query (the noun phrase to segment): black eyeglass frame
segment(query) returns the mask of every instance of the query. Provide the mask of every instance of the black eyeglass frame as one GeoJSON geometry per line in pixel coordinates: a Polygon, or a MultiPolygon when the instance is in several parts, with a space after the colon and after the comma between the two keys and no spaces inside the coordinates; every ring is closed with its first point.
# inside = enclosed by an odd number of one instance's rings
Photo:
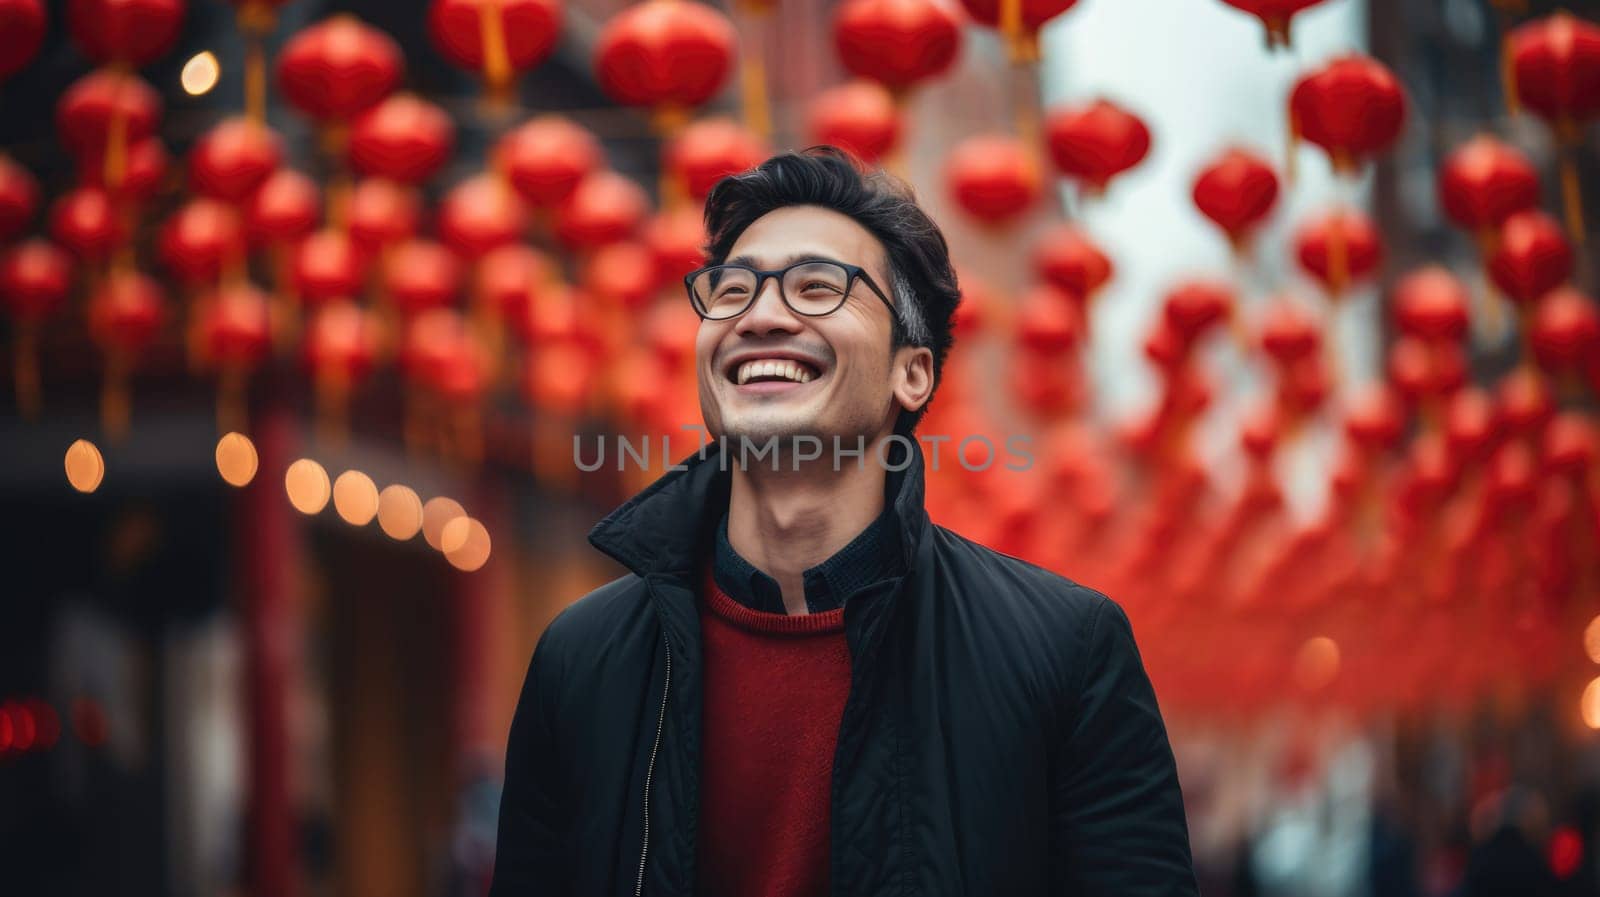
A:
{"type": "Polygon", "coordinates": [[[717,321],[729,320],[739,317],[751,308],[760,294],[768,277],[777,277],[780,299],[789,310],[803,317],[824,317],[838,311],[848,300],[858,279],[865,283],[890,311],[891,319],[898,325],[900,321],[898,310],[868,272],[860,266],[827,258],[812,257],[797,260],[782,269],[758,269],[744,264],[725,264],[704,266],[684,276],[685,289],[692,307],[702,319],[717,321]],[[783,278],[791,269],[804,265],[818,263],[832,264],[844,269],[847,274],[846,285],[837,304],[826,312],[814,313],[801,311],[792,304],[783,288],[783,278]],[[735,312],[724,316],[711,316],[702,306],[693,285],[695,279],[719,268],[735,268],[752,272],[756,278],[756,284],[746,303],[735,312]]]}

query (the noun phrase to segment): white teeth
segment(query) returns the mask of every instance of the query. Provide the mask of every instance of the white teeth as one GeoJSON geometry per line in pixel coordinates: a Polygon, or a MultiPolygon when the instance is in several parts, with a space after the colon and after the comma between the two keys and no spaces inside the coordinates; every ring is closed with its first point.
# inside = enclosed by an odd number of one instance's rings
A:
{"type": "Polygon", "coordinates": [[[794,361],[773,359],[756,359],[739,365],[735,379],[740,386],[755,378],[779,378],[800,383],[810,382],[814,375],[803,365],[794,361]]]}

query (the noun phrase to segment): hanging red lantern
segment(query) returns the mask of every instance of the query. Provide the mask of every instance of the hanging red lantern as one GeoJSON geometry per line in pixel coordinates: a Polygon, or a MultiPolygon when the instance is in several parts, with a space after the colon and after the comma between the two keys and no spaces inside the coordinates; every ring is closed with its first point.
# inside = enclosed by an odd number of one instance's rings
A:
{"type": "Polygon", "coordinates": [[[1479,462],[1491,447],[1499,424],[1499,411],[1489,394],[1478,388],[1464,388],[1452,396],[1446,408],[1444,430],[1451,458],[1457,465],[1479,462]]]}
{"type": "Polygon", "coordinates": [[[1480,134],[1456,150],[1445,160],[1439,176],[1438,189],[1441,204],[1447,216],[1459,226],[1480,237],[1493,234],[1514,214],[1539,206],[1540,188],[1537,170],[1519,150],[1487,134],[1480,134]]]}
{"type": "Polygon", "coordinates": [[[1395,287],[1390,300],[1395,314],[1395,319],[1402,332],[1428,342],[1458,343],[1465,337],[1469,322],[1468,312],[1469,298],[1466,286],[1449,270],[1437,265],[1429,265],[1404,277],[1395,287]]]}
{"type": "Polygon", "coordinates": [[[1383,256],[1379,233],[1370,218],[1355,209],[1338,208],[1306,222],[1295,235],[1296,256],[1302,268],[1320,282],[1333,298],[1341,298],[1353,285],[1369,278],[1376,273],[1383,256]]]}
{"type": "Polygon", "coordinates": [[[59,197],[53,205],[50,218],[50,232],[54,239],[85,261],[104,261],[127,239],[127,232],[108,196],[101,188],[81,187],[59,197]]]}
{"type": "Polygon", "coordinates": [[[1381,384],[1374,384],[1359,390],[1346,404],[1343,410],[1343,427],[1351,442],[1368,453],[1376,454],[1397,448],[1403,433],[1404,421],[1404,407],[1392,390],[1381,384]]]}
{"type": "Polygon", "coordinates": [[[671,285],[706,262],[704,246],[708,239],[701,210],[686,206],[675,210],[658,213],[650,218],[642,228],[641,238],[654,255],[661,281],[671,285]]]}
{"type": "Polygon", "coordinates": [[[697,201],[703,201],[716,183],[724,177],[754,168],[772,154],[769,146],[747,128],[728,118],[710,118],[697,121],[687,126],[669,142],[664,152],[666,169],[686,188],[690,196],[697,201]]]}
{"type": "Polygon", "coordinates": [[[1497,288],[1520,307],[1530,307],[1550,291],[1567,282],[1574,270],[1574,258],[1571,246],[1558,223],[1551,217],[1536,209],[1513,215],[1505,221],[1494,251],[1488,260],[1488,271],[1497,288]]]}
{"type": "Polygon", "coordinates": [[[347,227],[351,238],[364,252],[371,254],[409,239],[417,233],[421,216],[421,201],[415,189],[383,178],[366,178],[357,183],[349,198],[347,227]]]}
{"type": "Polygon", "coordinates": [[[1298,81],[1290,98],[1291,143],[1290,154],[1293,159],[1296,139],[1303,138],[1326,151],[1336,172],[1352,176],[1363,161],[1388,149],[1398,138],[1405,120],[1406,100],[1400,83],[1390,70],[1375,60],[1358,54],[1347,54],[1336,58],[1298,81]]]}
{"type": "Polygon", "coordinates": [[[40,0],[0,0],[0,80],[8,78],[28,65],[35,57],[42,43],[46,28],[46,17],[44,8],[40,0]]]}
{"type": "Polygon", "coordinates": [[[9,241],[27,227],[37,209],[40,198],[38,184],[29,171],[6,156],[0,153],[0,242],[9,241]]]}
{"type": "Polygon", "coordinates": [[[603,27],[594,47],[596,74],[602,90],[618,104],[651,108],[657,111],[659,128],[669,133],[676,130],[689,110],[704,104],[723,88],[732,67],[736,35],[731,22],[723,13],[707,5],[666,0],[644,0],[615,14],[603,27]]]}
{"type": "Polygon", "coordinates": [[[234,203],[244,202],[278,168],[282,160],[282,148],[277,135],[266,126],[246,118],[231,118],[219,123],[199,139],[191,150],[189,158],[189,176],[194,189],[201,194],[234,203]]]}
{"type": "Polygon", "coordinates": [[[1181,284],[1168,292],[1164,300],[1164,317],[1180,340],[1189,345],[1194,344],[1210,330],[1226,321],[1231,314],[1235,303],[1233,289],[1226,283],[1196,280],[1181,284]]]}
{"type": "Polygon", "coordinates": [[[969,16],[978,23],[998,29],[1007,42],[1009,56],[1015,62],[1036,62],[1038,58],[1037,34],[1044,24],[1072,8],[1078,0],[960,0],[969,16]]]}
{"type": "Polygon", "coordinates": [[[476,290],[479,303],[493,310],[502,321],[519,322],[525,319],[538,291],[559,279],[555,265],[548,257],[533,248],[518,244],[508,244],[486,254],[477,265],[476,290]]]}
{"type": "Polygon", "coordinates": [[[1418,338],[1408,336],[1395,340],[1390,348],[1387,361],[1388,378],[1409,401],[1418,402],[1451,395],[1466,383],[1466,367],[1464,353],[1459,345],[1444,343],[1429,344],[1418,338]]]}
{"type": "Polygon", "coordinates": [[[629,315],[637,314],[649,305],[661,283],[655,255],[644,245],[631,241],[619,241],[599,248],[587,258],[581,269],[580,283],[584,292],[608,307],[629,315]]]}
{"type": "Polygon", "coordinates": [[[296,247],[292,265],[292,279],[300,301],[307,306],[319,306],[357,297],[362,289],[367,258],[348,235],[337,230],[323,229],[304,238],[296,247]]]}
{"type": "Polygon", "coordinates": [[[1541,367],[1553,374],[1579,371],[1582,365],[1600,355],[1600,314],[1596,311],[1594,301],[1574,287],[1556,289],[1540,299],[1532,318],[1529,337],[1534,356],[1541,367]]]}
{"type": "Polygon", "coordinates": [[[575,249],[591,250],[607,243],[630,238],[638,229],[649,210],[649,200],[639,184],[613,171],[597,171],[585,177],[559,208],[557,215],[556,234],[563,243],[575,249]]]}
{"type": "Polygon", "coordinates": [[[434,309],[452,305],[458,293],[462,275],[462,266],[457,256],[442,244],[425,240],[414,240],[395,246],[383,265],[383,283],[387,293],[401,313],[409,317],[434,309]]]}
{"type": "Polygon", "coordinates": [[[1037,285],[1026,292],[1022,300],[1016,321],[1016,343],[1030,352],[1053,356],[1058,356],[1071,351],[1082,343],[1085,333],[1085,324],[1081,307],[1075,296],[1050,285],[1037,285]]]}
{"type": "Polygon", "coordinates": [[[438,379],[439,372],[455,351],[456,344],[466,337],[466,324],[460,313],[452,309],[436,308],[417,314],[407,321],[398,357],[402,373],[415,385],[431,388],[438,379]]]}
{"type": "Polygon", "coordinates": [[[173,213],[162,228],[160,239],[160,254],[164,264],[178,280],[191,287],[213,284],[228,270],[239,274],[244,261],[244,237],[242,224],[234,208],[218,200],[203,197],[191,200],[173,213]]]}
{"type": "Polygon", "coordinates": [[[1151,132],[1139,118],[1105,100],[1097,100],[1085,105],[1055,110],[1049,114],[1046,123],[1046,137],[1052,159],[1062,174],[1079,182],[1092,194],[1102,193],[1113,178],[1131,169],[1145,158],[1151,147],[1151,132]]]}
{"type": "Polygon", "coordinates": [[[350,394],[356,386],[372,372],[380,346],[380,328],[370,313],[351,301],[337,301],[318,309],[307,329],[304,346],[306,363],[312,372],[315,385],[319,439],[336,445],[343,442],[347,426],[346,413],[350,394]]]}
{"type": "Polygon", "coordinates": [[[404,62],[398,45],[386,34],[347,14],[338,14],[301,30],[284,45],[277,60],[279,86],[287,100],[307,116],[322,123],[348,122],[388,96],[399,82],[404,62]]]}
{"type": "Polygon", "coordinates": [[[1600,115],[1600,28],[1565,11],[1559,11],[1549,16],[1526,23],[1515,30],[1509,39],[1514,98],[1551,124],[1563,140],[1576,142],[1583,127],[1600,115]]]}
{"type": "Polygon", "coordinates": [[[434,44],[445,58],[457,66],[480,73],[492,97],[507,100],[516,74],[534,68],[551,53],[561,32],[562,7],[558,0],[434,0],[429,10],[428,29],[434,44]]]}
{"type": "MultiPolygon", "coordinates": [[[[165,146],[159,138],[152,135],[126,148],[125,160],[119,177],[114,183],[107,180],[108,168],[105,152],[87,152],[78,157],[78,174],[81,185],[103,188],[117,204],[141,204],[153,198],[166,179],[169,160],[165,146]]],[[[114,170],[109,173],[116,178],[119,173],[114,170]]]]}
{"type": "Polygon", "coordinates": [[[73,37],[86,54],[100,64],[120,63],[133,67],[141,67],[161,57],[172,47],[181,29],[185,11],[183,0],[69,0],[67,11],[67,23],[73,37]]]}
{"type": "Polygon", "coordinates": [[[1109,282],[1114,272],[1113,264],[1090,236],[1073,225],[1058,225],[1045,233],[1035,245],[1033,253],[1033,267],[1040,278],[1089,301],[1109,282]]]}
{"type": "Polygon", "coordinates": [[[1547,425],[1542,440],[1544,465],[1549,473],[1559,476],[1582,477],[1595,468],[1600,456],[1600,430],[1592,417],[1578,412],[1567,411],[1555,415],[1547,425]]]}
{"type": "Polygon", "coordinates": [[[551,114],[536,117],[508,132],[499,140],[494,149],[494,167],[504,175],[527,203],[536,208],[550,208],[567,199],[584,177],[600,169],[604,163],[603,150],[590,132],[567,119],[551,114]]]}
{"type": "Polygon", "coordinates": [[[200,341],[206,361],[215,367],[219,375],[217,406],[218,428],[224,431],[244,430],[247,425],[245,394],[248,376],[264,360],[271,345],[271,330],[268,298],[258,289],[244,281],[221,288],[201,301],[200,341]]]}
{"type": "Polygon", "coordinates": [[[530,355],[524,369],[522,383],[525,399],[535,408],[545,413],[565,418],[574,417],[584,411],[593,393],[598,367],[590,352],[580,345],[561,342],[542,347],[530,355]]]}
{"type": "Polygon", "coordinates": [[[244,210],[248,236],[254,245],[286,245],[296,242],[310,234],[316,227],[319,213],[320,201],[315,183],[305,175],[288,169],[281,169],[268,177],[249,200],[244,210]]]}
{"type": "Polygon", "coordinates": [[[101,69],[89,73],[74,82],[62,95],[56,106],[56,127],[63,145],[74,155],[109,154],[122,151],[112,145],[112,137],[119,134],[122,148],[138,143],[154,133],[162,108],[159,93],[135,75],[108,69],[101,69]]]}
{"type": "Polygon", "coordinates": [[[901,116],[889,91],[875,81],[857,80],[824,91],[811,102],[808,109],[807,128],[811,143],[838,146],[870,164],[878,162],[896,146],[902,131],[901,116]]]}
{"type": "Polygon", "coordinates": [[[440,204],[438,222],[440,238],[446,244],[469,259],[476,259],[496,248],[517,241],[526,229],[526,213],[515,191],[498,177],[485,174],[469,178],[452,189],[440,204]]]}
{"type": "Polygon", "coordinates": [[[87,310],[90,333],[106,354],[106,365],[102,393],[101,409],[103,425],[113,439],[118,439],[126,432],[130,408],[127,381],[136,358],[157,335],[165,317],[165,300],[160,288],[154,280],[132,269],[115,270],[90,297],[87,310]]]}
{"type": "Polygon", "coordinates": [[[25,418],[34,418],[40,409],[40,383],[37,346],[39,329],[44,319],[58,310],[65,304],[72,281],[72,260],[66,253],[44,240],[28,239],[0,253],[0,300],[15,323],[14,332],[13,371],[19,409],[25,418]]]}
{"type": "Polygon", "coordinates": [[[1248,13],[1260,19],[1265,27],[1267,49],[1286,48],[1291,47],[1291,23],[1294,16],[1305,9],[1319,4],[1323,0],[1222,0],[1228,5],[1248,13]]]}
{"type": "Polygon", "coordinates": [[[985,224],[1000,225],[1014,221],[1025,214],[1037,200],[1042,190],[1043,180],[1036,159],[1016,138],[998,135],[978,135],[964,140],[952,150],[945,167],[945,179],[951,196],[965,211],[985,224]]]}
{"type": "Polygon", "coordinates": [[[1298,303],[1285,299],[1272,303],[1263,316],[1260,341],[1262,349],[1281,370],[1289,370],[1304,361],[1320,354],[1322,347],[1322,335],[1317,320],[1298,303]]]}
{"type": "Polygon", "coordinates": [[[1233,147],[1202,169],[1193,186],[1192,195],[1196,207],[1222,230],[1236,251],[1240,251],[1253,231],[1263,223],[1276,203],[1279,191],[1278,179],[1270,164],[1254,153],[1233,147]]]}
{"type": "Polygon", "coordinates": [[[386,178],[403,184],[419,185],[431,178],[448,160],[455,146],[454,123],[442,108],[410,92],[397,92],[378,103],[360,115],[353,124],[349,144],[349,158],[354,170],[363,175],[386,178]]]}
{"type": "Polygon", "coordinates": [[[1532,365],[1523,365],[1514,369],[1501,380],[1495,391],[1500,417],[1511,435],[1535,438],[1543,431],[1555,413],[1555,399],[1545,377],[1532,365]]]}
{"type": "Polygon", "coordinates": [[[962,23],[957,13],[937,0],[847,0],[836,8],[833,25],[835,44],[843,65],[854,75],[880,83],[897,94],[902,94],[919,83],[944,74],[954,63],[961,47],[962,23]]]}

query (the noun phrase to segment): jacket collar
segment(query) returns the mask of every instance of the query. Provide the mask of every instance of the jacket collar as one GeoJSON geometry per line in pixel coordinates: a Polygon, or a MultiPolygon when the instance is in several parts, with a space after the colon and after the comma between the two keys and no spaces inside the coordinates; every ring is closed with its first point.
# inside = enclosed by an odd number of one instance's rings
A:
{"type": "MultiPolygon", "coordinates": [[[[601,520],[588,534],[592,545],[643,578],[668,577],[691,583],[700,560],[708,556],[716,525],[727,508],[732,473],[725,468],[722,445],[717,441],[711,441],[601,520]]],[[[925,488],[923,455],[919,441],[908,437],[910,461],[902,473],[889,475],[899,483],[893,491],[894,524],[907,571],[916,567],[918,551],[930,526],[924,504],[925,488]]]]}

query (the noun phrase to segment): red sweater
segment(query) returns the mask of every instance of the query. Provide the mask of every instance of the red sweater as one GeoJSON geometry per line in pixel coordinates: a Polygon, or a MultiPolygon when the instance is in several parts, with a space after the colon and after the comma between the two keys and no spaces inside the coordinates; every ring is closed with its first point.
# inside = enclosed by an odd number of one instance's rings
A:
{"type": "Polygon", "coordinates": [[[829,890],[831,773],[837,734],[850,684],[850,656],[844,632],[843,609],[798,616],[758,612],[740,604],[717,588],[707,566],[700,609],[704,671],[700,809],[697,844],[698,894],[708,897],[823,897],[829,890]]]}

